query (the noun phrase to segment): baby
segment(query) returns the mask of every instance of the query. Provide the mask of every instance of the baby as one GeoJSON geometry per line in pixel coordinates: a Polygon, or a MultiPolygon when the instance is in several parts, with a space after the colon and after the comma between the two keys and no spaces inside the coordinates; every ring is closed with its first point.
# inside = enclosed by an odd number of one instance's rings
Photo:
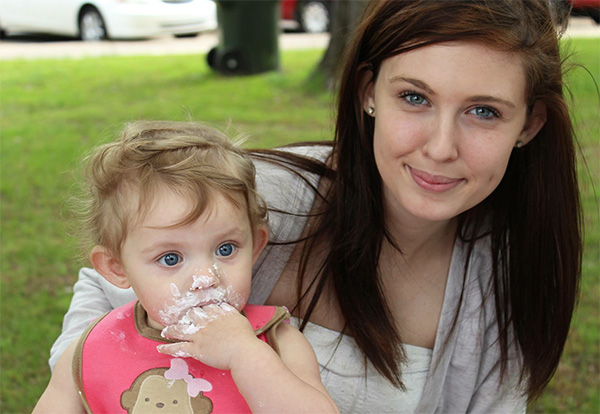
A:
{"type": "Polygon", "coordinates": [[[252,266],[267,243],[266,209],[255,190],[254,166],[239,147],[218,131],[200,124],[169,122],[138,122],[129,125],[118,141],[98,147],[88,159],[86,172],[85,227],[92,238],[91,261],[96,270],[111,283],[123,289],[132,287],[138,300],[110,312],[92,323],[80,339],[71,345],[58,362],[48,386],[35,408],[34,413],[62,412],[161,413],[302,412],[338,412],[321,382],[318,365],[310,344],[299,331],[284,322],[290,316],[284,308],[247,304],[251,284],[252,266]]]}

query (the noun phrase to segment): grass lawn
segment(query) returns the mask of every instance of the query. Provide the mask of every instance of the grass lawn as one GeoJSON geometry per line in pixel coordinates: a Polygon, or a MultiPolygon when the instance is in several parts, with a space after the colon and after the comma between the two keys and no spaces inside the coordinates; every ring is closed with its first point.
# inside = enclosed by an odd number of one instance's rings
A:
{"type": "MultiPolygon", "coordinates": [[[[0,250],[1,293],[0,310],[0,413],[29,413],[50,378],[47,360],[50,347],[60,331],[62,318],[68,307],[81,261],[77,243],[68,224],[70,217],[66,202],[71,194],[79,160],[91,147],[114,138],[125,122],[135,119],[199,120],[251,136],[248,146],[269,147],[296,141],[331,139],[334,110],[330,94],[309,92],[303,83],[323,52],[315,51],[282,52],[282,72],[228,79],[211,73],[203,56],[109,57],[66,60],[0,61],[0,211],[1,215],[0,250]]],[[[575,69],[570,76],[574,98],[574,116],[588,167],[581,170],[587,230],[582,296],[564,358],[549,389],[530,411],[536,412],[567,412],[590,413],[599,411],[599,299],[600,293],[598,186],[600,154],[598,107],[598,94],[591,76],[585,70],[575,69]]],[[[572,40],[575,60],[582,63],[599,79],[599,39],[572,40]]]]}

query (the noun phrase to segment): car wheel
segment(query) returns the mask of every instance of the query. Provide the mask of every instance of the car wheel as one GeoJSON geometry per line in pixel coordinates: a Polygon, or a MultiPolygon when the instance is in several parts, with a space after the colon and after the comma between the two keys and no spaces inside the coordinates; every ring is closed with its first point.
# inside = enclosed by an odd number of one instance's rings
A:
{"type": "Polygon", "coordinates": [[[183,34],[175,34],[174,37],[177,38],[194,38],[198,36],[200,34],[198,33],[187,33],[183,34]]]}
{"type": "Polygon", "coordinates": [[[297,12],[297,19],[302,31],[309,33],[321,33],[329,30],[330,16],[328,2],[321,0],[305,0],[299,4],[297,12]]]}
{"type": "Polygon", "coordinates": [[[81,12],[79,20],[79,26],[80,38],[84,41],[98,41],[107,39],[108,37],[104,20],[98,10],[92,7],[88,7],[81,12]]]}
{"type": "Polygon", "coordinates": [[[595,22],[596,24],[600,24],[600,10],[596,9],[592,9],[588,11],[588,16],[592,18],[595,22]]]}

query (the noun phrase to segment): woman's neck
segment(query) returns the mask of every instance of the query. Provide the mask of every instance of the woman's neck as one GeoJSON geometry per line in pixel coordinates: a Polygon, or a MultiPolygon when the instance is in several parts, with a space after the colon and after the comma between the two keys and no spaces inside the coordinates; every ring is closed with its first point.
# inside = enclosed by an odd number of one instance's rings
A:
{"type": "Polygon", "coordinates": [[[405,217],[401,214],[388,214],[386,217],[387,228],[394,242],[401,251],[405,261],[411,262],[413,258],[435,254],[441,249],[445,250],[451,246],[453,246],[458,225],[458,218],[454,218],[449,220],[436,222],[416,219],[413,217],[405,217]]]}
{"type": "Polygon", "coordinates": [[[393,246],[384,239],[379,260],[379,270],[383,287],[388,305],[404,343],[433,349],[435,342],[453,253],[458,221],[454,219],[441,222],[417,220],[413,217],[403,220],[397,216],[386,220],[388,230],[396,246],[393,246]]]}

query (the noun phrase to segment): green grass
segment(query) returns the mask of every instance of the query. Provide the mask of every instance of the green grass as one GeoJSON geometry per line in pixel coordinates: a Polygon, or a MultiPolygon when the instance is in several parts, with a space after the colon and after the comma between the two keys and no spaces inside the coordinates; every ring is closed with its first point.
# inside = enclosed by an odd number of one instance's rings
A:
{"type": "Polygon", "coordinates": [[[600,39],[577,39],[568,46],[574,55],[572,61],[582,64],[586,69],[575,66],[567,76],[570,91],[573,98],[571,112],[585,162],[580,162],[579,167],[585,228],[585,244],[583,268],[583,277],[579,305],[573,320],[570,336],[555,376],[543,396],[529,411],[539,413],[600,413],[600,225],[599,201],[600,197],[600,128],[598,85],[594,82],[600,82],[600,39]]]}
{"type": "MultiPolygon", "coordinates": [[[[81,261],[76,241],[67,224],[70,218],[66,202],[76,178],[76,168],[83,154],[98,143],[113,139],[125,122],[135,119],[199,120],[250,136],[248,146],[269,147],[290,142],[331,138],[334,108],[329,94],[309,92],[304,82],[323,51],[296,51],[282,53],[282,71],[249,77],[227,78],[210,73],[202,55],[151,57],[110,57],[69,60],[0,61],[0,208],[2,228],[0,234],[1,301],[0,306],[0,413],[29,413],[50,377],[47,362],[49,348],[59,333],[63,315],[68,307],[81,261]]],[[[536,412],[599,412],[599,324],[598,299],[600,295],[599,266],[598,189],[591,186],[591,179],[599,186],[598,168],[600,153],[597,95],[591,77],[582,70],[576,70],[571,74],[576,123],[589,170],[581,169],[587,227],[583,293],[565,356],[549,389],[532,410],[536,412]]],[[[598,61],[599,39],[572,41],[577,58],[599,78],[600,66],[598,61]]]]}

